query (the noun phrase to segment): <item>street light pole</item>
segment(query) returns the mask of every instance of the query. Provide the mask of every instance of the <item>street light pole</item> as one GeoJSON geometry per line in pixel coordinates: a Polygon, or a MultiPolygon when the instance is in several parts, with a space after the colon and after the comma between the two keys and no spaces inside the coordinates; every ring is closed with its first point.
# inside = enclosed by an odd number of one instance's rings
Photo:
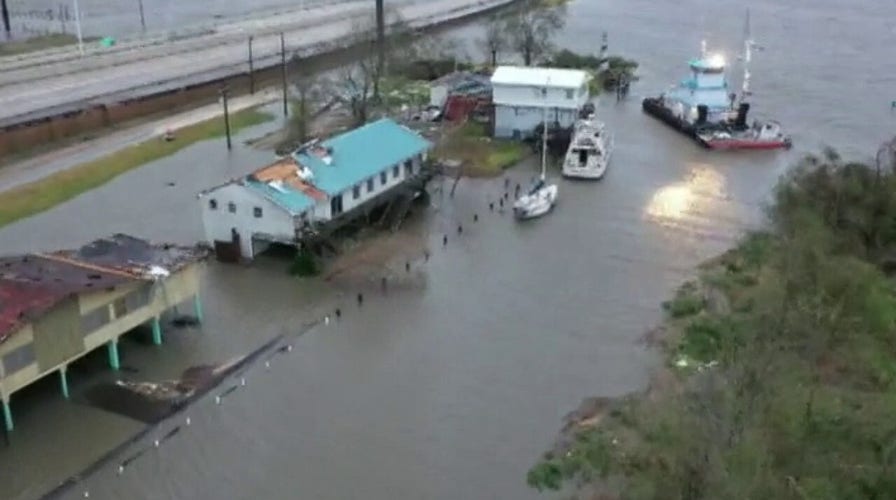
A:
{"type": "Polygon", "coordinates": [[[231,134],[230,127],[228,105],[228,93],[229,91],[227,85],[223,85],[220,92],[222,99],[224,114],[224,118],[226,138],[226,142],[228,151],[232,150],[231,134]]]}
{"type": "Polygon", "coordinates": [[[253,57],[253,37],[251,34],[248,38],[249,73],[250,83],[250,94],[254,94],[255,90],[254,66],[253,57]]]}
{"type": "Polygon", "coordinates": [[[145,34],[146,28],[145,17],[144,15],[143,0],[136,0],[138,1],[138,5],[141,25],[142,32],[144,32],[145,34]]]}
{"type": "Polygon", "coordinates": [[[9,11],[7,3],[7,0],[0,0],[0,11],[2,11],[2,20],[6,37],[7,39],[11,38],[11,28],[9,11]]]}
{"type": "Polygon", "coordinates": [[[283,111],[284,117],[288,116],[288,96],[287,75],[287,71],[285,49],[285,43],[284,32],[280,32],[281,50],[282,79],[282,89],[283,111]]]}
{"type": "Polygon", "coordinates": [[[79,51],[82,56],[84,55],[83,39],[82,34],[81,23],[81,19],[79,7],[78,0],[73,0],[73,4],[75,13],[76,31],[78,43],[79,51]]]}

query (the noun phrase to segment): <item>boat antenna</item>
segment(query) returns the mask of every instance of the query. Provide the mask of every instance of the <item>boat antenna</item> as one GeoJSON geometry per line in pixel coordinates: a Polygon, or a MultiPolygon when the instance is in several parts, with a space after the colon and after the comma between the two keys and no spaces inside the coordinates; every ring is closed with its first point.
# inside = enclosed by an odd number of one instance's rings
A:
{"type": "Polygon", "coordinates": [[[750,21],[750,11],[748,7],[746,12],[746,16],[744,32],[744,43],[743,66],[743,77],[741,97],[742,101],[748,97],[751,93],[750,88],[750,80],[751,76],[749,67],[752,57],[752,50],[755,44],[754,40],[752,39],[750,21]]]}
{"type": "Polygon", "coordinates": [[[707,43],[705,39],[701,39],[701,58],[706,58],[707,54],[707,43]]]}
{"type": "Polygon", "coordinates": [[[547,144],[547,139],[548,135],[547,128],[547,108],[548,110],[547,101],[548,87],[550,84],[550,77],[547,77],[546,84],[542,91],[542,95],[544,99],[543,108],[543,123],[542,146],[541,171],[541,180],[544,181],[546,176],[546,166],[547,144]]]}

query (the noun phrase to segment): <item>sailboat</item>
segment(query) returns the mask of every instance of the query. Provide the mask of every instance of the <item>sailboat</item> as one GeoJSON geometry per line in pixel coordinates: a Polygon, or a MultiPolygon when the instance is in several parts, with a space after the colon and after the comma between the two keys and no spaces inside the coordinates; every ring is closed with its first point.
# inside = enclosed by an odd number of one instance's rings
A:
{"type": "MultiPolygon", "coordinates": [[[[540,177],[527,192],[518,198],[515,202],[513,206],[514,215],[519,219],[529,219],[541,216],[545,214],[551,210],[556,202],[558,194],[558,188],[556,184],[551,184],[546,181],[547,130],[547,106],[544,107],[542,143],[541,170],[540,177]]],[[[546,94],[546,89],[542,91],[546,94]]]]}

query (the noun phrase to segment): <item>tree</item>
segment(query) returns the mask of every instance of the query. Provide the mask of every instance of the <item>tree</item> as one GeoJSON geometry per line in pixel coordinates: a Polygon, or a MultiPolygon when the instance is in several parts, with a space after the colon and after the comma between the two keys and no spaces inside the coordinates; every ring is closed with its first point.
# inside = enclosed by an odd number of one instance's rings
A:
{"type": "Polygon", "coordinates": [[[896,409],[896,288],[884,274],[873,249],[892,242],[893,217],[887,211],[896,195],[896,173],[884,167],[845,161],[832,150],[809,158],[780,180],[770,212],[772,224],[766,234],[748,236],[741,244],[703,268],[699,282],[679,291],[675,300],[689,299],[689,308],[671,307],[665,348],[674,371],[671,384],[616,403],[600,415],[599,424],[582,429],[567,448],[551,453],[531,470],[526,480],[535,488],[557,490],[568,484],[612,484],[619,498],[653,500],[672,498],[700,500],[719,499],[896,498],[896,425],[890,416],[896,409]],[[706,300],[691,300],[694,294],[710,288],[722,289],[732,305],[727,311],[710,310],[706,300]]]}
{"type": "Polygon", "coordinates": [[[565,24],[565,6],[561,4],[556,6],[546,6],[537,0],[526,0],[518,10],[507,17],[504,24],[504,31],[509,37],[509,46],[518,52],[523,59],[525,65],[529,66],[543,59],[551,53],[553,47],[552,38],[565,24]]]}
{"type": "Polygon", "coordinates": [[[406,61],[414,49],[413,46],[414,32],[395,11],[387,11],[386,16],[388,21],[385,27],[384,46],[379,44],[377,38],[377,27],[375,22],[367,21],[353,23],[352,38],[348,44],[356,49],[358,53],[356,59],[339,71],[338,96],[349,103],[356,125],[361,125],[367,121],[371,105],[379,100],[379,89],[385,76],[400,62],[406,61]],[[380,53],[384,54],[382,64],[380,53]]]}
{"type": "Polygon", "coordinates": [[[480,43],[487,51],[489,55],[490,65],[496,67],[499,53],[507,48],[508,44],[507,36],[504,31],[506,26],[503,20],[497,16],[491,16],[485,26],[485,34],[480,43]]]}
{"type": "Polygon", "coordinates": [[[295,98],[292,104],[293,111],[289,121],[289,142],[305,143],[309,138],[311,121],[320,102],[320,90],[317,77],[310,69],[306,60],[295,54],[290,61],[290,75],[292,75],[292,85],[295,90],[295,98]]]}

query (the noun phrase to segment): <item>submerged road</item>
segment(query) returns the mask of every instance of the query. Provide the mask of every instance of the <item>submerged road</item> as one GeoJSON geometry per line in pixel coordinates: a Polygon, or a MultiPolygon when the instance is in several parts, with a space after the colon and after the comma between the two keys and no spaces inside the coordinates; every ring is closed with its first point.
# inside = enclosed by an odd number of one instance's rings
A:
{"type": "MultiPolygon", "coordinates": [[[[284,32],[287,52],[307,55],[321,54],[344,46],[364,23],[372,22],[374,12],[372,2],[353,1],[305,8],[219,26],[208,32],[178,40],[149,40],[127,43],[116,49],[92,52],[83,57],[73,57],[70,51],[39,53],[29,57],[0,58],[0,126],[8,125],[94,106],[148,95],[248,72],[248,36],[254,35],[253,54],[256,69],[277,65],[280,59],[280,33],[284,32]]],[[[436,0],[418,4],[403,2],[392,5],[401,18],[416,28],[438,24],[511,3],[515,0],[436,0]]]]}

